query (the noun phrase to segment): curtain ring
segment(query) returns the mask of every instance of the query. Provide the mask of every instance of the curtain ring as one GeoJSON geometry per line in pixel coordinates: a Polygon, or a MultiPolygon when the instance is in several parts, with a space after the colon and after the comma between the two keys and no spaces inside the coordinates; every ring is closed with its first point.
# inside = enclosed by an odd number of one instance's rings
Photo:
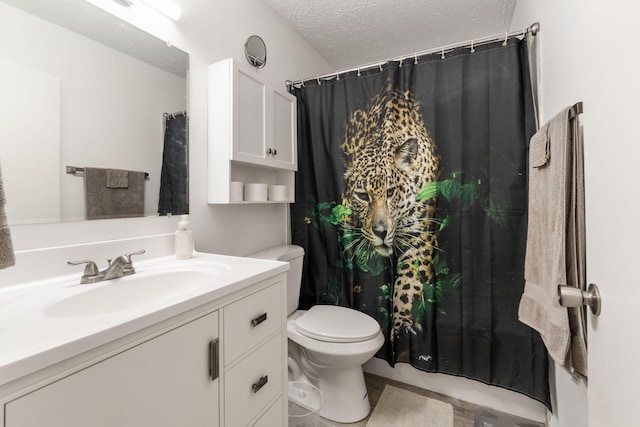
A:
{"type": "Polygon", "coordinates": [[[318,85],[321,85],[321,80],[320,82],[319,74],[317,77],[317,81],[318,85]]]}
{"type": "Polygon", "coordinates": [[[474,45],[474,40],[472,40],[471,43],[471,47],[470,52],[473,53],[475,52],[474,45]]]}
{"type": "Polygon", "coordinates": [[[401,68],[403,65],[403,58],[400,58],[399,61],[399,67],[401,68]]]}
{"type": "Polygon", "coordinates": [[[418,63],[418,56],[416,52],[414,55],[414,65],[417,65],[418,63]]]}
{"type": "Polygon", "coordinates": [[[504,41],[502,45],[505,46],[507,46],[508,33],[505,33],[505,37],[504,41]]]}
{"type": "Polygon", "coordinates": [[[445,59],[445,54],[444,47],[442,47],[441,50],[441,59],[445,59]]]}
{"type": "Polygon", "coordinates": [[[337,80],[340,80],[340,76],[339,72],[336,72],[336,76],[337,80]]]}
{"type": "Polygon", "coordinates": [[[383,71],[383,63],[379,63],[379,67],[380,71],[383,71]]]}
{"type": "Polygon", "coordinates": [[[358,66],[357,71],[357,76],[361,76],[360,66],[359,68],[358,66]]]}

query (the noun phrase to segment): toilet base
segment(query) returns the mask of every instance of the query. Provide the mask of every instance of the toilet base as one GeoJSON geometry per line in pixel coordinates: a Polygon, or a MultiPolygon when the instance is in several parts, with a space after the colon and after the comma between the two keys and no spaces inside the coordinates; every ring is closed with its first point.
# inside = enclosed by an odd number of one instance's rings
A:
{"type": "Polygon", "coordinates": [[[320,411],[320,416],[329,420],[342,423],[351,423],[359,421],[363,419],[369,414],[370,408],[370,404],[363,373],[361,365],[352,368],[342,369],[323,369],[319,374],[319,387],[323,394],[323,404],[320,411]]]}

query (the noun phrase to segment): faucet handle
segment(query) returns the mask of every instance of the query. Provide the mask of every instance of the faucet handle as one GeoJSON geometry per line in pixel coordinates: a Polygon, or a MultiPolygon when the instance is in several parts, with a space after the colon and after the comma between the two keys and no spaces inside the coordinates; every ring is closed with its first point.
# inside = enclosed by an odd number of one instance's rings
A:
{"type": "Polygon", "coordinates": [[[69,265],[77,265],[86,264],[84,272],[84,276],[96,276],[99,274],[99,270],[95,262],[91,260],[82,260],[80,261],[67,261],[68,266],[69,265]]]}
{"type": "Polygon", "coordinates": [[[145,250],[140,250],[140,251],[129,253],[119,256],[114,259],[108,259],[107,261],[108,265],[116,264],[123,265],[129,265],[129,267],[132,263],[131,256],[135,255],[139,255],[145,253],[145,250]]]}
{"type": "Polygon", "coordinates": [[[135,269],[132,262],[131,257],[134,255],[140,255],[145,253],[145,250],[141,250],[136,252],[126,254],[118,257],[114,261],[109,261],[110,265],[113,264],[119,265],[122,270],[124,275],[130,275],[135,273],[135,269]]]}
{"type": "Polygon", "coordinates": [[[124,255],[129,261],[129,264],[131,261],[131,256],[136,255],[140,255],[145,253],[146,251],[143,249],[136,252],[128,253],[124,255]]]}

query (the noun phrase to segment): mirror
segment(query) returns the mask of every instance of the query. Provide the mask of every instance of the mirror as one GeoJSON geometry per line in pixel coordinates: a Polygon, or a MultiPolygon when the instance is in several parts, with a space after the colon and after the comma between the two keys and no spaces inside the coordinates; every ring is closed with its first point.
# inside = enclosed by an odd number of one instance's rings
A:
{"type": "Polygon", "coordinates": [[[266,46],[262,38],[256,35],[251,35],[247,40],[245,44],[245,54],[246,58],[250,65],[256,68],[261,68],[265,66],[267,58],[266,50],[266,46]]]}
{"type": "MultiPolygon", "coordinates": [[[[0,0],[0,36],[3,42],[0,52],[0,112],[0,156],[9,225],[84,220],[87,212],[83,173],[68,174],[65,167],[92,167],[147,172],[148,178],[144,184],[144,216],[157,216],[163,160],[165,126],[166,120],[187,110],[188,54],[119,19],[84,0],[0,0]]],[[[182,172],[185,183],[188,178],[188,163],[185,155],[182,172]]],[[[185,126],[182,142],[185,152],[187,143],[185,126]]]]}

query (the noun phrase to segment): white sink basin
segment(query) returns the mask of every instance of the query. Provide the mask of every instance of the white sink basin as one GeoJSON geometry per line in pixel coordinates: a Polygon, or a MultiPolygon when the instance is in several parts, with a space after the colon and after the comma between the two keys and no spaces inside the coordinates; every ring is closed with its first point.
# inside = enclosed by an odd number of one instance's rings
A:
{"type": "MultiPolygon", "coordinates": [[[[211,303],[246,287],[286,272],[288,265],[280,262],[210,254],[195,253],[193,258],[178,261],[173,255],[135,262],[136,273],[130,276],[91,284],[80,284],[81,271],[20,284],[14,287],[0,287],[0,387],[23,376],[63,361],[151,326],[211,303]]],[[[70,251],[63,256],[55,255],[58,259],[79,259],[76,252],[70,251]]],[[[48,261],[43,255],[40,262],[47,265],[48,261]]],[[[55,271],[68,271],[65,267],[55,271]]]]}
{"type": "Polygon", "coordinates": [[[72,294],[61,298],[43,307],[42,314],[48,317],[81,317],[96,316],[134,309],[171,300],[205,286],[209,285],[220,276],[230,270],[229,265],[209,263],[205,266],[187,268],[181,267],[157,267],[147,270],[141,269],[133,275],[91,284],[70,284],[67,288],[72,294]]]}

